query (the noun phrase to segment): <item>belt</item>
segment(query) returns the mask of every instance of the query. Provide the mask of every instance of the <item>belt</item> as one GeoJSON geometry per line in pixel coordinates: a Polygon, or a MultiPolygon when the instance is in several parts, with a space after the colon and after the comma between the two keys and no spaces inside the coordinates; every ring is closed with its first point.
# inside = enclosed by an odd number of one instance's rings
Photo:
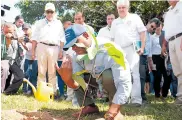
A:
{"type": "Polygon", "coordinates": [[[169,41],[172,41],[177,38],[181,36],[182,36],[182,33],[180,33],[176,35],[171,37],[170,39],[169,37],[169,41]]]}
{"type": "Polygon", "coordinates": [[[50,44],[42,42],[40,42],[40,43],[50,46],[59,46],[55,44],[50,44]]]}

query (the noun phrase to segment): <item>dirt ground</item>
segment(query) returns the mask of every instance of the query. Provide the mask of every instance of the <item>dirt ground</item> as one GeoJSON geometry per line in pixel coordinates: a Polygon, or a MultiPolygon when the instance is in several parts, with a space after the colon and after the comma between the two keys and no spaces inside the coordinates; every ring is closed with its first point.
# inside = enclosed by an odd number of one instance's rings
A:
{"type": "Polygon", "coordinates": [[[31,112],[22,112],[15,110],[2,110],[1,113],[1,119],[4,120],[64,120],[64,119],[59,117],[59,118],[54,117],[48,112],[33,111],[31,112]]]}

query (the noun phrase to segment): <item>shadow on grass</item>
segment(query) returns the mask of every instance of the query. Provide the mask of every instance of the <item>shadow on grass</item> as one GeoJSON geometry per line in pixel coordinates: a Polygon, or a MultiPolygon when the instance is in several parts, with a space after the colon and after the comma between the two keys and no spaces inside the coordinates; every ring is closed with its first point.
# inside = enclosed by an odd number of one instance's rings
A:
{"type": "Polygon", "coordinates": [[[123,107],[122,114],[128,117],[128,118],[133,117],[138,120],[138,117],[141,120],[182,120],[182,106],[178,106],[176,105],[172,102],[173,100],[169,97],[165,102],[161,100],[157,101],[156,102],[154,97],[150,97],[149,99],[149,103],[141,106],[142,107],[133,107],[129,105],[124,105],[123,107]],[[143,118],[140,117],[143,116],[143,118]]]}

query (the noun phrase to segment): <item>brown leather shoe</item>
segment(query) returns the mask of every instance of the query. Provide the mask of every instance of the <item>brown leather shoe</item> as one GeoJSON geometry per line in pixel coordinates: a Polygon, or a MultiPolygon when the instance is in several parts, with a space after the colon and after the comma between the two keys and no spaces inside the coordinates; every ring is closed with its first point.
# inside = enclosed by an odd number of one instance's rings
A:
{"type": "MultiPolygon", "coordinates": [[[[89,106],[85,106],[82,110],[81,116],[84,115],[92,114],[97,113],[99,113],[99,110],[97,106],[93,107],[89,106]]],[[[80,111],[71,115],[75,116],[73,117],[78,117],[80,113],[80,111]]]]}

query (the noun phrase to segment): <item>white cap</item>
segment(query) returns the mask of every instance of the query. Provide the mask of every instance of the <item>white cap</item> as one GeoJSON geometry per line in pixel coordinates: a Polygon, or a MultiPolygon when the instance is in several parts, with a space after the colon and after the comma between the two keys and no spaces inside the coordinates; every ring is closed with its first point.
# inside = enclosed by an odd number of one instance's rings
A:
{"type": "Polygon", "coordinates": [[[45,6],[45,11],[50,10],[55,11],[55,7],[53,3],[47,3],[45,6]]]}
{"type": "Polygon", "coordinates": [[[124,5],[128,6],[129,8],[130,2],[129,4],[129,0],[118,0],[117,2],[117,6],[124,5]]]}

